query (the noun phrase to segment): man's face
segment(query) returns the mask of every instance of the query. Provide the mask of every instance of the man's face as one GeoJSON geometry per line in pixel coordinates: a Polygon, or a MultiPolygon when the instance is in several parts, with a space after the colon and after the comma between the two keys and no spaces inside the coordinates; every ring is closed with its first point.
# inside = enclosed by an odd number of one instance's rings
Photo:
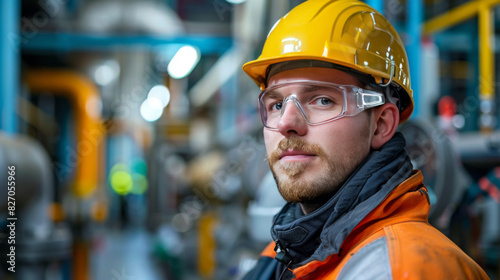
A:
{"type": "MultiPolygon", "coordinates": [[[[295,104],[291,101],[286,107],[277,127],[278,132],[264,128],[264,136],[268,157],[269,164],[277,183],[279,191],[286,201],[304,204],[314,204],[323,203],[334,194],[347,178],[369,153],[371,140],[371,118],[366,111],[352,117],[345,117],[325,124],[314,126],[308,125],[295,104]]],[[[272,76],[269,80],[268,86],[302,80],[314,80],[339,84],[360,86],[359,80],[339,70],[324,68],[302,68],[282,72],[272,76]]]]}

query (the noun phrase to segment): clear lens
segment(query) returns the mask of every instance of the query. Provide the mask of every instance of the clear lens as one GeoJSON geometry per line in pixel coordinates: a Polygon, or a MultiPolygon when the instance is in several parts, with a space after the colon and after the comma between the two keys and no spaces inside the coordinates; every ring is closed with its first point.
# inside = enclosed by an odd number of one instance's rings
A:
{"type": "Polygon", "coordinates": [[[354,86],[343,86],[330,83],[310,81],[288,83],[270,87],[262,92],[259,99],[259,106],[262,120],[265,127],[272,129],[277,129],[278,124],[286,108],[293,103],[299,110],[309,125],[317,125],[332,121],[345,116],[352,116],[357,114],[367,108],[377,106],[384,104],[384,100],[383,95],[377,92],[367,91],[354,86]],[[369,103],[365,98],[369,96],[369,103]]]}

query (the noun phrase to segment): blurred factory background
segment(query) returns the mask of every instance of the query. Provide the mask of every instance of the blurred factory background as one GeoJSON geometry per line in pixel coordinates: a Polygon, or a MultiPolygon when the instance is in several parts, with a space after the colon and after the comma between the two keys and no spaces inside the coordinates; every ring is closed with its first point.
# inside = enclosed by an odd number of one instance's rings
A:
{"type": "MultiPolygon", "coordinates": [[[[272,215],[284,204],[276,189],[266,162],[262,138],[262,127],[256,108],[257,86],[240,70],[243,63],[257,57],[269,29],[286,12],[303,1],[291,0],[1,0],[0,6],[0,187],[0,279],[42,280],[205,279],[240,279],[252,266],[261,249],[270,241],[269,227],[272,215]],[[11,230],[8,217],[15,217],[15,273],[8,272],[11,230]],[[15,209],[8,203],[8,197],[15,197],[15,209]],[[16,189],[8,189],[7,183],[14,180],[16,189]]],[[[388,0],[366,0],[390,20],[402,36],[408,50],[416,107],[413,118],[400,128],[408,139],[407,149],[416,168],[422,169],[431,194],[432,209],[430,222],[451,238],[483,267],[493,279],[500,279],[500,128],[498,55],[500,35],[499,0],[432,0],[422,1],[388,0]]]]}

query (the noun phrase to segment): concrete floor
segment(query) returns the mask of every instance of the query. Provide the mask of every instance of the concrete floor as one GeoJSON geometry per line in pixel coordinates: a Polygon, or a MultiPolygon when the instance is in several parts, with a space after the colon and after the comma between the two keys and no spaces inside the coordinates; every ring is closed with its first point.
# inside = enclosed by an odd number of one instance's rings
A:
{"type": "Polygon", "coordinates": [[[138,227],[131,227],[123,229],[108,229],[97,237],[91,257],[92,277],[96,280],[167,280],[162,273],[161,268],[152,253],[153,247],[153,237],[144,228],[138,227]]]}

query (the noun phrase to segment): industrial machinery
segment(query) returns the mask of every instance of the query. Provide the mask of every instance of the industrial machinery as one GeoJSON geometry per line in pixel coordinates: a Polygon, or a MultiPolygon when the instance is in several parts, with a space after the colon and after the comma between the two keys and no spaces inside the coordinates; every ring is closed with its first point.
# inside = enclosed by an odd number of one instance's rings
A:
{"type": "Polygon", "coordinates": [[[1,225],[0,247],[2,260],[0,274],[0,279],[10,279],[27,280],[46,279],[51,275],[66,279],[62,268],[71,257],[72,249],[72,235],[68,225],[62,222],[55,221],[52,215],[52,197],[54,189],[54,182],[52,166],[47,154],[40,144],[26,136],[8,136],[0,133],[0,166],[5,169],[0,175],[0,180],[11,183],[0,191],[0,205],[1,225]]]}
{"type": "Polygon", "coordinates": [[[449,221],[454,210],[461,201],[464,191],[470,185],[470,180],[467,175],[461,164],[460,157],[457,149],[452,141],[445,131],[429,121],[417,120],[410,120],[401,126],[399,129],[405,136],[407,142],[406,147],[407,152],[412,162],[414,169],[420,169],[424,176],[424,183],[428,187],[431,204],[431,209],[429,220],[431,223],[441,230],[446,230],[449,225],[449,221]]]}

